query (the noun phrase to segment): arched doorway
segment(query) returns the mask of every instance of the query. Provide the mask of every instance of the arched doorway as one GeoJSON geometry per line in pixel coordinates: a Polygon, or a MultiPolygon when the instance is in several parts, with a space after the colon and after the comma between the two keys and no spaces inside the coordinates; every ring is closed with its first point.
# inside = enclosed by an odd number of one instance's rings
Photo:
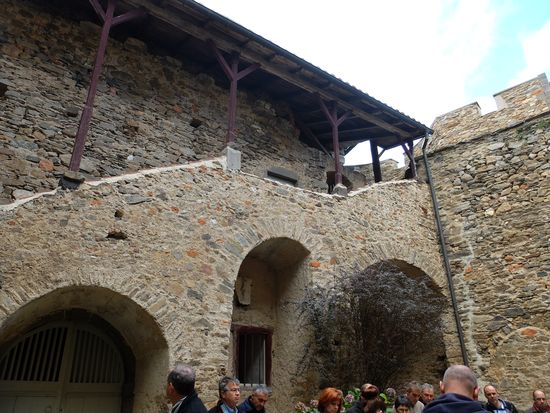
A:
{"type": "MultiPolygon", "coordinates": [[[[94,331],[106,336],[120,353],[124,363],[124,382],[122,388],[122,402],[119,413],[139,412],[158,412],[165,407],[165,399],[166,373],[169,363],[168,345],[161,329],[155,318],[134,300],[108,288],[95,286],[71,286],[52,290],[23,305],[2,322],[0,326],[0,359],[25,336],[38,328],[45,327],[48,323],[63,322],[74,322],[79,326],[89,326],[94,331]]],[[[100,406],[83,412],[108,412],[100,406]]],[[[6,387],[0,383],[0,392],[6,387]]],[[[52,408],[51,412],[55,413],[59,412],[52,408]]]]}
{"type": "Polygon", "coordinates": [[[307,282],[306,269],[302,264],[310,252],[300,242],[284,237],[267,239],[251,250],[241,264],[235,286],[235,294],[232,318],[232,348],[230,366],[243,385],[243,389],[245,394],[258,384],[270,386],[274,389],[270,402],[270,411],[288,411],[288,396],[294,390],[297,365],[295,348],[289,342],[294,336],[299,310],[295,307],[303,295],[307,282]]]}
{"type": "Polygon", "coordinates": [[[0,411],[8,413],[59,412],[82,413],[92,412],[115,413],[129,411],[126,407],[131,405],[133,373],[133,358],[120,337],[104,320],[83,311],[70,311],[58,316],[48,317],[49,321],[31,330],[17,339],[0,353],[0,411]]]}
{"type": "Polygon", "coordinates": [[[316,285],[308,298],[307,310],[316,335],[312,346],[313,360],[312,367],[318,371],[320,388],[336,383],[347,389],[359,387],[365,380],[382,388],[393,387],[400,391],[412,380],[437,384],[447,365],[444,337],[446,327],[443,323],[442,315],[448,306],[448,302],[441,289],[432,278],[421,269],[402,260],[387,260],[362,268],[349,268],[337,277],[334,284],[323,287],[316,285]]]}

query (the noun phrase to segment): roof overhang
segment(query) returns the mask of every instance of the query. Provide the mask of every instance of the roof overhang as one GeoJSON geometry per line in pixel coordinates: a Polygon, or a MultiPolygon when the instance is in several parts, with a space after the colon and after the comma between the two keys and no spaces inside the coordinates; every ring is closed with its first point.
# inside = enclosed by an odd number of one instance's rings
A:
{"type": "Polygon", "coordinates": [[[117,11],[124,12],[134,8],[143,8],[147,13],[147,18],[113,29],[113,36],[132,36],[155,44],[161,51],[187,61],[192,60],[198,71],[206,72],[225,85],[227,81],[208,43],[212,41],[218,49],[227,54],[238,53],[243,64],[260,63],[260,68],[239,81],[239,88],[269,96],[273,101],[281,103],[287,113],[277,113],[293,122],[301,131],[301,139],[310,146],[318,147],[319,143],[328,150],[332,149],[331,125],[320,107],[319,100],[337,103],[338,116],[350,111],[350,115],[339,127],[340,148],[348,151],[360,142],[371,140],[384,149],[389,149],[420,138],[432,132],[428,127],[383,103],[352,86],[223,16],[192,0],[119,0],[117,11]]]}

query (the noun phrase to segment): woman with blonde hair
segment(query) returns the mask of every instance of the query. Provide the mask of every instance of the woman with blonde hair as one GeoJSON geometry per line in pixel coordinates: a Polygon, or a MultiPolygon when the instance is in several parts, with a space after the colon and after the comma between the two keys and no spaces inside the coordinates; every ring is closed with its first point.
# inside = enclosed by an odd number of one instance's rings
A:
{"type": "Polygon", "coordinates": [[[343,392],[333,387],[329,387],[322,390],[319,396],[318,403],[318,409],[320,413],[340,413],[342,408],[343,400],[343,392]]]}

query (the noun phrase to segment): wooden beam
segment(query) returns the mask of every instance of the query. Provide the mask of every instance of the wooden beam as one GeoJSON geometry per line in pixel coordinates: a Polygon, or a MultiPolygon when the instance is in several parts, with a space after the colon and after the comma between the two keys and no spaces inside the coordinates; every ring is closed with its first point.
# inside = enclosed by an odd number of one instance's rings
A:
{"type": "Polygon", "coordinates": [[[380,164],[380,156],[378,152],[378,148],[376,142],[372,140],[370,141],[371,151],[372,163],[374,178],[375,182],[381,182],[382,180],[382,176],[380,164]]]}
{"type": "Polygon", "coordinates": [[[319,147],[329,158],[334,159],[332,155],[322,144],[311,130],[299,119],[292,114],[294,121],[300,130],[309,138],[316,142],[319,147]]]}
{"type": "MultiPolygon", "coordinates": [[[[379,129],[379,127],[374,127],[359,128],[353,129],[343,129],[339,131],[340,138],[344,138],[347,134],[348,137],[351,134],[367,134],[372,131],[375,130],[379,129]]],[[[319,139],[327,138],[332,136],[331,133],[324,133],[320,134],[318,134],[319,139]]]]}
{"type": "MultiPolygon", "coordinates": [[[[205,41],[212,40],[219,49],[229,53],[238,52],[242,58],[250,63],[260,64],[263,70],[311,93],[318,94],[324,101],[337,101],[341,108],[348,111],[352,111],[358,117],[405,138],[411,138],[410,134],[403,130],[347,102],[335,93],[319,87],[312,81],[293,75],[289,70],[271,62],[278,53],[272,53],[268,56],[255,52],[248,48],[239,48],[237,39],[227,40],[228,34],[218,33],[214,30],[206,30],[179,16],[155,5],[150,0],[126,0],[126,3],[136,7],[145,7],[150,15],[164,22],[173,26],[178,30],[184,31],[201,40],[205,41]]],[[[184,12],[186,5],[178,0],[167,0],[167,4],[184,12]]],[[[295,65],[296,63],[286,59],[291,64],[295,65]]],[[[320,77],[315,73],[315,77],[320,77]]]]}
{"type": "MultiPolygon", "coordinates": [[[[368,141],[369,139],[364,138],[362,139],[351,139],[345,140],[347,139],[341,139],[341,143],[347,145],[355,145],[364,142],[368,141]]],[[[387,138],[385,137],[377,137],[377,139],[383,138],[382,139],[387,138]]],[[[391,136],[386,136],[389,137],[393,137],[391,136]]]]}

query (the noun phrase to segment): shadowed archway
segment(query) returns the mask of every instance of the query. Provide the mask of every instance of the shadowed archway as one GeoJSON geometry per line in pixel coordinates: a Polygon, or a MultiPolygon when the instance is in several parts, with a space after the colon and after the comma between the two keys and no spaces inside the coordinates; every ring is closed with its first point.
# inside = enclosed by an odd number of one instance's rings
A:
{"type": "Polygon", "coordinates": [[[292,392],[291,379],[296,375],[294,357],[289,341],[294,334],[298,314],[296,305],[303,296],[307,282],[307,269],[303,264],[304,259],[309,255],[310,251],[297,241],[284,237],[268,239],[259,244],[250,251],[241,264],[236,282],[232,320],[232,348],[230,364],[234,373],[243,384],[245,393],[255,385],[262,384],[273,387],[274,392],[270,402],[270,408],[276,411],[286,411],[288,400],[283,396],[292,392]]]}
{"type": "Polygon", "coordinates": [[[436,384],[446,367],[446,357],[441,316],[447,303],[446,298],[433,280],[419,268],[399,260],[387,260],[362,269],[341,274],[331,287],[311,291],[304,305],[315,331],[315,349],[311,361],[319,373],[320,387],[333,386],[345,389],[358,387],[365,382],[373,383],[383,388],[390,386],[402,391],[407,382],[414,380],[436,384]]]}
{"type": "Polygon", "coordinates": [[[163,407],[163,395],[166,370],[168,366],[168,346],[160,328],[152,316],[130,298],[103,287],[73,286],[54,290],[28,303],[12,314],[1,326],[2,338],[0,349],[5,350],[26,333],[53,321],[78,323],[84,320],[84,324],[89,325],[114,343],[119,350],[124,361],[126,377],[124,386],[133,388],[133,401],[131,396],[124,398],[123,412],[138,411],[153,411],[163,407]]]}

